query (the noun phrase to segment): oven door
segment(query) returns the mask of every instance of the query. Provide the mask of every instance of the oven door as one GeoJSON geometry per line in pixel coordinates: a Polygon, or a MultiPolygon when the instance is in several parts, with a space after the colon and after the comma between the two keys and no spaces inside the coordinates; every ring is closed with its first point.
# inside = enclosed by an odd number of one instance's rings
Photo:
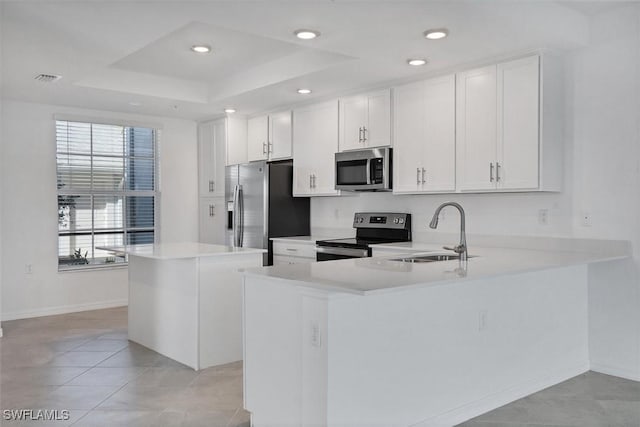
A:
{"type": "Polygon", "coordinates": [[[316,246],[316,261],[326,261],[343,259],[358,258],[368,257],[371,256],[370,249],[345,248],[340,247],[316,246]]]}

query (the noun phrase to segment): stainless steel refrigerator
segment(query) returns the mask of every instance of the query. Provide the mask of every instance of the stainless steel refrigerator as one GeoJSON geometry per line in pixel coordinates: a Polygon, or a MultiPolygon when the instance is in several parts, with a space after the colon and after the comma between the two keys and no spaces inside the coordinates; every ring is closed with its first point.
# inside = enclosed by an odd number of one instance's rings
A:
{"type": "Polygon", "coordinates": [[[226,244],[231,246],[269,249],[264,260],[264,265],[273,265],[273,253],[270,238],[310,235],[310,205],[309,198],[292,197],[293,171],[293,164],[291,160],[268,163],[264,161],[226,167],[225,191],[227,204],[227,223],[226,244]]]}

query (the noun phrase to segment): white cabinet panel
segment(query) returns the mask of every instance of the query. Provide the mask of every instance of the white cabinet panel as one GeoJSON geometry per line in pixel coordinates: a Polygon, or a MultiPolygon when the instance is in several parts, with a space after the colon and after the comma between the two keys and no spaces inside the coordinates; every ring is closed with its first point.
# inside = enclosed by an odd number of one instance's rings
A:
{"type": "Polygon", "coordinates": [[[226,165],[231,165],[247,163],[248,159],[247,144],[247,120],[243,118],[227,117],[226,119],[226,165]]]}
{"type": "Polygon", "coordinates": [[[201,197],[199,202],[200,206],[199,221],[199,242],[204,243],[225,245],[226,206],[224,197],[214,197],[216,198],[201,197]]]}
{"type": "Polygon", "coordinates": [[[401,86],[394,89],[394,193],[442,192],[455,190],[455,77],[452,75],[401,86]]]}
{"type": "Polygon", "coordinates": [[[268,116],[265,115],[249,119],[247,124],[248,128],[247,143],[247,156],[249,161],[265,160],[268,156],[268,122],[269,124],[268,116]]]}
{"type": "Polygon", "coordinates": [[[201,197],[224,196],[224,190],[225,145],[226,145],[225,120],[224,119],[215,121],[202,123],[198,124],[198,154],[199,160],[198,164],[199,178],[199,192],[201,197]]]}
{"type": "Polygon", "coordinates": [[[335,188],[335,163],[334,159],[338,146],[338,104],[335,100],[294,110],[293,115],[293,129],[294,147],[293,151],[294,167],[294,185],[293,192],[294,196],[323,196],[340,194],[335,188]]]}
{"type": "Polygon", "coordinates": [[[339,150],[344,151],[372,147],[387,146],[391,144],[391,107],[390,88],[372,93],[339,99],[339,150]]]}
{"type": "Polygon", "coordinates": [[[498,155],[497,184],[499,189],[538,189],[539,167],[539,60],[537,56],[522,59],[498,65],[498,155]]]}
{"type": "Polygon", "coordinates": [[[497,98],[496,65],[486,67],[457,74],[457,141],[458,189],[463,191],[476,190],[489,190],[495,188],[495,165],[497,154],[497,98]]]}
{"type": "Polygon", "coordinates": [[[273,114],[269,116],[269,144],[270,142],[269,157],[272,160],[277,160],[291,158],[292,154],[292,112],[289,110],[279,113],[273,114]]]}

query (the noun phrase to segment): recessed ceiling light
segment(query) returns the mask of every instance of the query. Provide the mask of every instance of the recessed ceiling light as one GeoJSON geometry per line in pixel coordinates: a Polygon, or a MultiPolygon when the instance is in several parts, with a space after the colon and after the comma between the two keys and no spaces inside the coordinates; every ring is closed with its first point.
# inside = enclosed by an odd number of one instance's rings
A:
{"type": "Polygon", "coordinates": [[[229,114],[237,112],[236,111],[236,109],[232,108],[225,108],[224,111],[225,113],[229,113],[229,114]]]}
{"type": "Polygon", "coordinates": [[[313,92],[311,91],[313,90],[309,89],[302,88],[297,90],[297,93],[302,94],[309,94],[313,92]]]}
{"type": "Polygon", "coordinates": [[[425,38],[432,40],[436,40],[441,39],[447,37],[449,32],[448,30],[444,28],[439,28],[441,29],[433,29],[427,30],[423,33],[425,38]]]}
{"type": "Polygon", "coordinates": [[[132,101],[128,103],[130,104],[129,105],[136,107],[142,106],[142,103],[137,101],[132,101]]]}
{"type": "Polygon", "coordinates": [[[421,66],[426,64],[428,62],[424,59],[408,59],[407,62],[409,65],[414,66],[421,66]]]}
{"type": "Polygon", "coordinates": [[[194,45],[190,48],[194,52],[203,54],[212,52],[211,51],[211,47],[207,45],[194,45]]]}
{"type": "Polygon", "coordinates": [[[299,29],[299,30],[294,31],[295,36],[299,38],[300,39],[306,40],[310,40],[320,36],[320,32],[312,30],[303,29],[299,29]]]}

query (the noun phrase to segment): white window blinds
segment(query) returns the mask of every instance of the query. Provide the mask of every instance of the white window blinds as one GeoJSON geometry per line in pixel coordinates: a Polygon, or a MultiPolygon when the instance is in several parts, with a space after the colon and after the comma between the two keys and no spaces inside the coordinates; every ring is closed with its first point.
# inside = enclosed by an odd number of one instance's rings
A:
{"type": "Polygon", "coordinates": [[[154,243],[155,225],[157,131],[149,128],[134,127],[56,120],[58,210],[58,257],[60,269],[71,269],[126,262],[125,257],[101,248],[110,247],[125,247],[132,244],[154,243]]]}

